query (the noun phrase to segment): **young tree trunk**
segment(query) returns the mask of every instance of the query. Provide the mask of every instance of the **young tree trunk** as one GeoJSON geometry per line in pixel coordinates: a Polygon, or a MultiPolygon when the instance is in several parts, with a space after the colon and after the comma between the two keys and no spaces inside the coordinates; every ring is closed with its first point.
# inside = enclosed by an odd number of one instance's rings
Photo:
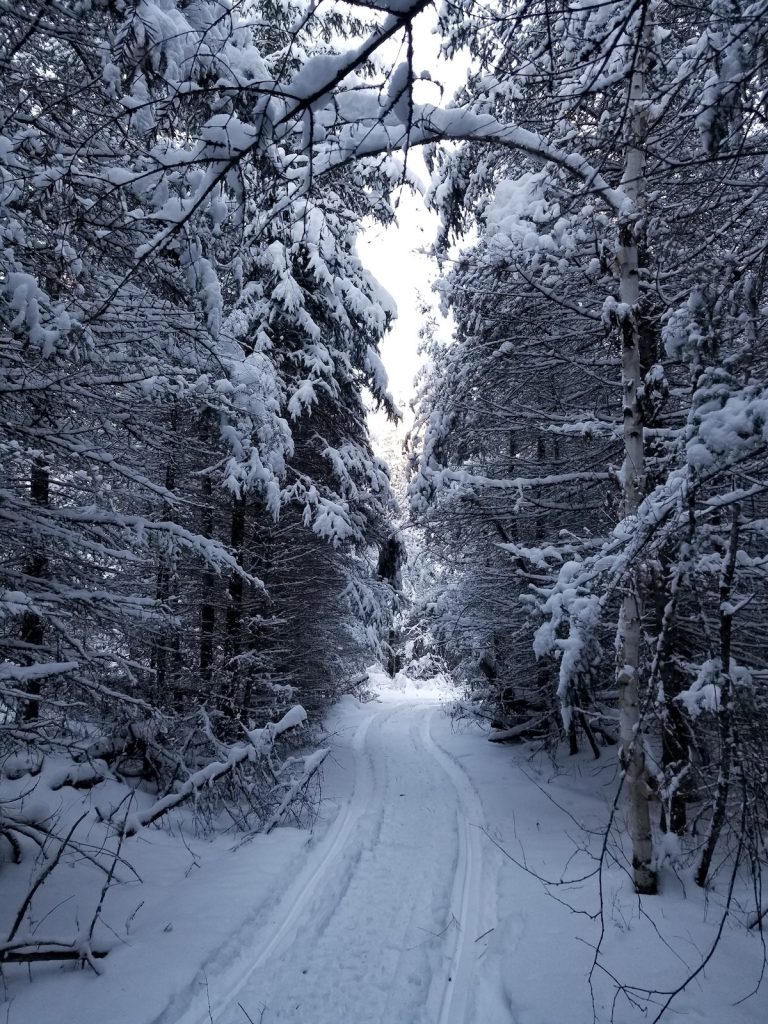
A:
{"type": "MultiPolygon", "coordinates": [[[[155,670],[155,691],[161,703],[167,699],[169,687],[169,675],[173,675],[178,666],[171,660],[176,629],[165,625],[154,640],[152,652],[152,664],[155,670]]],[[[161,541],[158,553],[155,594],[157,601],[166,609],[172,594],[173,570],[173,556],[166,543],[161,541]]],[[[165,486],[167,490],[174,491],[176,486],[176,468],[174,459],[172,455],[166,465],[165,486]]],[[[162,515],[166,519],[170,519],[173,513],[168,503],[164,502],[162,515]]],[[[175,433],[178,428],[178,418],[174,409],[171,418],[171,426],[175,433]]]]}
{"type": "Polygon", "coordinates": [[[713,856],[726,819],[727,804],[734,758],[735,739],[732,720],[733,716],[732,708],[733,690],[730,665],[731,659],[733,611],[731,597],[737,559],[741,508],[737,503],[733,509],[733,518],[727,559],[720,586],[720,692],[718,712],[718,727],[720,743],[720,762],[711,823],[695,878],[697,884],[702,887],[706,884],[713,856]]]}
{"type": "Polygon", "coordinates": [[[247,635],[243,635],[243,651],[249,655],[241,676],[242,694],[240,701],[240,716],[243,723],[247,723],[259,706],[260,690],[265,674],[271,631],[269,620],[276,612],[268,586],[273,574],[276,557],[276,542],[273,517],[266,507],[251,499],[247,512],[246,530],[247,550],[243,556],[247,558],[250,572],[264,583],[263,588],[248,586],[247,635]]]}
{"type": "Polygon", "coordinates": [[[682,780],[662,804],[661,829],[683,837],[687,827],[687,808],[685,791],[687,787],[686,775],[690,770],[689,750],[690,733],[683,710],[677,698],[684,689],[685,678],[678,668],[671,663],[663,668],[664,690],[662,737],[662,765],[666,778],[675,777],[682,780]]]}
{"type": "Polygon", "coordinates": [[[618,633],[618,669],[617,680],[620,690],[620,758],[624,773],[629,806],[629,828],[631,840],[634,882],[637,893],[654,894],[657,890],[657,879],[653,864],[653,846],[644,750],[641,728],[639,676],[642,604],[637,589],[637,581],[633,580],[627,587],[621,609],[618,633]]]}
{"type": "MultiPolygon", "coordinates": [[[[35,660],[33,650],[42,646],[44,639],[44,621],[37,612],[30,610],[23,615],[21,625],[21,644],[29,648],[28,664],[33,664],[35,660]]],[[[33,462],[30,475],[30,496],[35,505],[48,508],[50,500],[50,481],[49,468],[42,459],[33,462]]],[[[26,575],[39,579],[44,578],[48,573],[48,560],[43,541],[38,539],[33,541],[29,557],[25,569],[26,575]]],[[[25,721],[35,721],[39,716],[39,696],[41,692],[41,680],[31,680],[25,687],[31,698],[23,704],[22,716],[25,721]]]]}
{"type": "MultiPolygon", "coordinates": [[[[652,26],[648,9],[643,7],[639,28],[639,44],[634,54],[628,106],[628,129],[622,185],[631,205],[620,220],[617,258],[621,304],[618,316],[621,334],[624,458],[621,477],[623,492],[624,515],[629,518],[636,515],[645,487],[643,420],[640,400],[641,374],[641,324],[639,267],[646,186],[646,165],[645,148],[648,130],[646,72],[652,35],[652,26]]],[[[653,846],[640,709],[640,676],[642,645],[642,565],[636,563],[631,569],[620,613],[617,641],[617,680],[620,691],[621,758],[629,804],[629,821],[635,888],[640,893],[651,894],[657,892],[657,879],[653,864],[653,846]]]]}
{"type": "MultiPolygon", "coordinates": [[[[224,687],[222,688],[223,710],[232,717],[236,716],[237,689],[242,670],[238,660],[243,651],[245,582],[240,574],[233,571],[229,577],[225,620],[226,638],[227,668],[224,687]]],[[[244,495],[232,499],[230,527],[230,545],[239,565],[243,567],[246,515],[246,500],[244,495]]]]}
{"type": "MultiPolygon", "coordinates": [[[[209,693],[212,681],[214,646],[216,619],[214,599],[215,595],[216,575],[212,567],[207,566],[203,570],[201,584],[200,618],[199,671],[205,700],[209,693]]],[[[201,485],[203,501],[201,532],[207,538],[212,539],[213,533],[212,480],[208,475],[202,477],[201,485]]]]}

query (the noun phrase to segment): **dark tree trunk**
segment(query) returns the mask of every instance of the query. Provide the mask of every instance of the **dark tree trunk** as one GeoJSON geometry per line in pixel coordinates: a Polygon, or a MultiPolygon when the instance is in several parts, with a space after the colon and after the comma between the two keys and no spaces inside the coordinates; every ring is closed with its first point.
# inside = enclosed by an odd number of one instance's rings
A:
{"type": "MultiPolygon", "coordinates": [[[[29,648],[28,665],[36,663],[32,649],[42,647],[44,639],[44,623],[39,613],[31,610],[23,614],[21,626],[21,637],[22,645],[29,648]]],[[[30,497],[36,505],[48,508],[50,503],[50,479],[48,466],[41,460],[36,460],[32,465],[30,477],[30,497]]],[[[47,576],[49,568],[48,558],[42,540],[34,540],[25,569],[27,575],[36,579],[41,579],[47,576]]],[[[26,691],[32,698],[23,704],[22,716],[25,721],[35,721],[39,716],[39,698],[41,691],[41,682],[37,679],[26,684],[26,691]]]]}
{"type": "MultiPolygon", "coordinates": [[[[152,661],[155,672],[155,681],[156,691],[161,701],[166,697],[170,681],[169,677],[177,667],[172,656],[174,637],[170,628],[165,626],[157,637],[153,645],[152,661]]],[[[173,571],[173,560],[170,553],[161,549],[159,553],[155,594],[157,600],[164,608],[168,606],[172,593],[173,571]]],[[[176,484],[176,469],[172,459],[166,466],[165,483],[167,491],[174,491],[176,484]]],[[[171,518],[171,510],[166,502],[163,509],[164,518],[171,518]]],[[[177,419],[174,412],[171,419],[173,429],[177,428],[177,419]]]]}
{"type": "MultiPolygon", "coordinates": [[[[246,582],[238,572],[231,572],[228,584],[228,596],[225,619],[227,666],[226,681],[222,692],[223,700],[223,710],[234,717],[237,700],[237,687],[241,672],[238,660],[244,649],[244,603],[246,582]]],[[[239,565],[243,567],[246,514],[246,498],[242,496],[232,501],[230,533],[230,545],[239,565]]]]}
{"type": "Polygon", "coordinates": [[[733,727],[733,689],[730,665],[732,649],[732,633],[733,615],[731,599],[737,559],[740,527],[740,505],[735,504],[733,508],[733,519],[728,554],[720,586],[720,652],[721,664],[718,718],[720,746],[720,762],[711,823],[695,878],[697,885],[702,886],[706,885],[713,856],[721,833],[726,821],[731,776],[736,754],[736,740],[733,727]]]}
{"type": "MultiPolygon", "coordinates": [[[[202,589],[200,607],[200,631],[199,668],[201,684],[205,690],[209,691],[212,683],[214,644],[216,621],[214,598],[216,579],[216,573],[207,566],[202,573],[202,589]]],[[[213,534],[212,483],[210,477],[204,476],[202,482],[203,507],[201,531],[206,538],[211,539],[213,534]]]]}

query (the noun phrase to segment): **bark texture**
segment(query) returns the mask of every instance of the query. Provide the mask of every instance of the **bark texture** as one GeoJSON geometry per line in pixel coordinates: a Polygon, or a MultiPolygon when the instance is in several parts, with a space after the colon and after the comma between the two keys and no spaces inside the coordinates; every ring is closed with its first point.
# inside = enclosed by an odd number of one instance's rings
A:
{"type": "MultiPolygon", "coordinates": [[[[636,516],[645,489],[643,419],[640,392],[642,382],[640,261],[646,188],[646,143],[648,132],[648,102],[646,74],[652,37],[652,23],[647,5],[639,14],[638,40],[629,87],[627,136],[622,186],[628,198],[628,208],[620,217],[618,259],[620,307],[618,315],[621,336],[624,460],[621,474],[625,518],[636,516]]],[[[657,879],[653,864],[653,846],[644,749],[641,730],[640,687],[643,603],[642,596],[643,566],[637,561],[630,570],[621,609],[617,641],[617,680],[620,692],[621,757],[628,799],[634,882],[638,893],[651,894],[657,892],[657,879]]]]}

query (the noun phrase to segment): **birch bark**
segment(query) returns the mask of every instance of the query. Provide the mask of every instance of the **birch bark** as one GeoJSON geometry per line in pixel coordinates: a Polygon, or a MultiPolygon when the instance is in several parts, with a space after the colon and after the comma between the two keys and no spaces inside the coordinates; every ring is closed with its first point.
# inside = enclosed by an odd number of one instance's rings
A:
{"type": "MultiPolygon", "coordinates": [[[[620,216],[617,259],[619,279],[620,306],[618,319],[621,332],[624,460],[621,475],[625,518],[636,516],[645,488],[643,416],[640,400],[641,372],[641,324],[640,255],[646,194],[646,146],[649,121],[647,75],[653,33],[651,5],[646,1],[638,13],[637,47],[631,55],[633,63],[629,86],[626,146],[622,184],[628,203],[620,216]]],[[[640,708],[640,676],[642,653],[642,564],[636,563],[630,570],[619,618],[617,641],[617,680],[620,692],[620,723],[621,757],[628,800],[634,883],[638,893],[651,894],[657,892],[657,879],[653,864],[653,845],[640,708]]]]}

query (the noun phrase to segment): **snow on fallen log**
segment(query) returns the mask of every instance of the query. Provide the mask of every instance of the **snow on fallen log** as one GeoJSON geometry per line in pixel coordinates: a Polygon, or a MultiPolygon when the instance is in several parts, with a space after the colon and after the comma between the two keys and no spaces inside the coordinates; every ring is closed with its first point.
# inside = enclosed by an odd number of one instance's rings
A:
{"type": "MultiPolygon", "coordinates": [[[[254,762],[261,758],[266,758],[271,753],[276,739],[286,732],[303,724],[307,719],[307,713],[303,707],[296,705],[287,712],[280,721],[246,732],[250,742],[229,747],[226,758],[212,762],[191,775],[176,791],[168,794],[146,809],[128,816],[122,828],[123,833],[127,836],[135,835],[140,829],[155,822],[169,811],[186,801],[204,787],[213,785],[216,781],[230,772],[237,765],[246,761],[254,762]]],[[[290,786],[278,809],[272,817],[280,818],[307,780],[317,769],[328,751],[317,751],[323,755],[308,775],[307,766],[317,754],[309,755],[303,759],[305,768],[301,777],[290,786]]]]}
{"type": "Polygon", "coordinates": [[[322,748],[303,758],[304,765],[302,774],[294,780],[275,811],[268,820],[262,829],[265,834],[269,833],[277,824],[301,791],[322,764],[330,751],[326,748],[322,748]]]}
{"type": "Polygon", "coordinates": [[[0,963],[27,963],[53,961],[67,961],[74,960],[89,964],[96,973],[101,973],[95,961],[106,957],[110,950],[105,948],[92,948],[89,942],[56,939],[20,938],[16,940],[0,944],[0,963]]]}
{"type": "Polygon", "coordinates": [[[94,787],[109,777],[109,769],[105,762],[101,761],[86,762],[76,763],[54,771],[48,776],[48,785],[51,790],[56,791],[67,786],[78,789],[86,789],[94,787]]]}
{"type": "Polygon", "coordinates": [[[272,749],[275,739],[283,733],[304,723],[307,719],[307,714],[303,706],[297,705],[289,710],[278,723],[269,723],[264,727],[247,732],[250,743],[259,754],[266,754],[272,749]]]}
{"type": "Polygon", "coordinates": [[[506,729],[500,730],[492,730],[488,736],[488,741],[496,743],[509,742],[522,737],[533,732],[537,729],[541,728],[542,722],[542,716],[538,715],[522,723],[506,729]]]}

